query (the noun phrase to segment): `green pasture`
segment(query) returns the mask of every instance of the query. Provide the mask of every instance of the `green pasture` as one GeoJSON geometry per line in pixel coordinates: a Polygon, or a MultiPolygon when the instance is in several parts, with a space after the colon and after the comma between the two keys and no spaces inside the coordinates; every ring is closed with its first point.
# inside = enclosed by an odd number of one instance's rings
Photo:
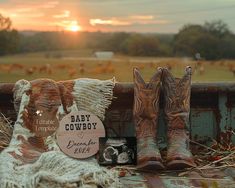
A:
{"type": "Polygon", "coordinates": [[[56,80],[66,80],[85,77],[89,78],[108,79],[115,77],[118,82],[132,82],[133,79],[132,74],[133,67],[139,67],[145,80],[148,81],[158,66],[171,68],[172,73],[176,76],[182,76],[185,67],[189,65],[193,67],[193,82],[212,82],[235,81],[235,61],[228,60],[218,61],[203,61],[197,62],[187,58],[152,58],[138,57],[116,56],[110,60],[101,60],[93,57],[91,52],[84,55],[79,54],[75,51],[69,51],[67,52],[63,52],[62,56],[55,53],[51,55],[46,53],[34,53],[0,57],[0,82],[14,82],[20,79],[24,79],[31,80],[39,78],[48,78],[56,80]],[[39,70],[43,68],[47,67],[47,70],[39,70]],[[20,65],[22,67],[16,67],[20,65]]]}

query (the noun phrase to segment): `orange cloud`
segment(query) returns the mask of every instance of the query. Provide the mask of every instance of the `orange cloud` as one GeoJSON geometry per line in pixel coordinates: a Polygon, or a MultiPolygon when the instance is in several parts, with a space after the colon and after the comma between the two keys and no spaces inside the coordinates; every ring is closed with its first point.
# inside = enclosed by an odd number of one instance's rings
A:
{"type": "MultiPolygon", "coordinates": [[[[57,1],[51,1],[46,3],[42,5],[41,4],[41,8],[45,8],[48,9],[53,8],[60,3],[57,1]]],[[[39,4],[39,6],[40,6],[40,5],[39,4]]]]}
{"type": "Polygon", "coordinates": [[[150,15],[133,15],[135,16],[130,16],[126,18],[118,19],[119,18],[103,19],[98,18],[96,19],[90,19],[89,21],[90,25],[94,26],[99,25],[105,25],[120,26],[124,26],[138,24],[146,25],[147,24],[165,24],[169,23],[169,21],[161,19],[156,19],[154,16],[150,15]]]}
{"type": "Polygon", "coordinates": [[[68,10],[64,10],[62,14],[53,15],[53,18],[66,18],[70,16],[70,11],[68,10]]]}
{"type": "Polygon", "coordinates": [[[12,21],[13,25],[13,27],[18,29],[21,30],[27,29],[40,30],[55,30],[57,26],[53,26],[50,24],[54,21],[53,18],[53,14],[56,14],[56,12],[60,11],[64,14],[63,18],[70,13],[66,12],[63,12],[63,9],[55,9],[55,6],[56,7],[60,8],[59,1],[55,1],[51,0],[47,1],[46,0],[40,1],[23,1],[11,0],[11,3],[15,3],[13,4],[7,3],[3,3],[0,8],[0,13],[2,14],[6,17],[10,17],[12,21]]]}
{"type": "Polygon", "coordinates": [[[117,30],[130,30],[133,28],[137,30],[141,30],[148,27],[148,23],[152,27],[152,25],[167,24],[171,22],[158,16],[157,15],[145,12],[140,13],[136,12],[132,14],[127,14],[129,13],[124,11],[120,16],[114,14],[117,16],[110,16],[111,8],[107,13],[101,12],[91,9],[91,11],[86,3],[81,3],[81,0],[74,1],[48,0],[26,1],[10,0],[5,2],[7,3],[2,3],[0,9],[0,13],[7,17],[11,18],[13,23],[13,27],[22,30],[28,29],[37,30],[59,30],[57,29],[66,30],[81,30],[80,28],[82,25],[82,30],[86,30],[91,31],[102,30],[106,31],[117,30]],[[143,25],[145,27],[140,27],[143,25]]]}
{"type": "Polygon", "coordinates": [[[38,12],[38,13],[24,14],[18,13],[14,13],[10,14],[10,17],[13,18],[19,18],[17,19],[22,18],[26,18],[24,17],[31,18],[38,18],[43,17],[46,15],[43,13],[38,12]]]}
{"type": "Polygon", "coordinates": [[[51,25],[57,26],[64,30],[74,31],[78,31],[82,30],[82,28],[78,22],[79,21],[73,20],[62,20],[64,21],[56,22],[52,23],[51,25]]]}
{"type": "Polygon", "coordinates": [[[99,19],[90,19],[89,23],[93,26],[100,25],[111,25],[118,26],[128,25],[132,24],[126,21],[122,21],[115,18],[114,18],[109,20],[99,19]]]}
{"type": "Polygon", "coordinates": [[[152,15],[133,15],[135,16],[130,16],[131,19],[135,19],[146,20],[153,20],[154,18],[154,16],[152,15]]]}
{"type": "Polygon", "coordinates": [[[22,13],[27,12],[31,12],[32,10],[32,8],[30,7],[22,7],[24,8],[19,8],[14,11],[17,12],[22,13]]]}
{"type": "Polygon", "coordinates": [[[163,24],[167,24],[171,23],[167,20],[163,20],[157,19],[156,20],[152,20],[146,21],[148,20],[143,20],[133,21],[133,24],[140,24],[144,25],[149,24],[160,24],[165,25],[163,24]]]}

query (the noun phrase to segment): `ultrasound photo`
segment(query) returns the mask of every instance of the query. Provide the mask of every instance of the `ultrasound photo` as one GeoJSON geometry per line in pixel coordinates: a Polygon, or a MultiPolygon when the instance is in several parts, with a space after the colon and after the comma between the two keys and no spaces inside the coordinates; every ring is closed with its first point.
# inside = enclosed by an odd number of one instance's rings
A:
{"type": "Polygon", "coordinates": [[[104,165],[136,165],[136,138],[134,137],[124,137],[120,138],[100,138],[99,143],[99,164],[104,165]]]}

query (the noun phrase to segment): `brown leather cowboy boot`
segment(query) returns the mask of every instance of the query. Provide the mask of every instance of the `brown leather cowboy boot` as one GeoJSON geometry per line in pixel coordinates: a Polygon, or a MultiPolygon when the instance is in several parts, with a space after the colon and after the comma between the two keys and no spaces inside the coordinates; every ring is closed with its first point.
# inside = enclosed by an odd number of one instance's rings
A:
{"type": "Polygon", "coordinates": [[[187,67],[185,75],[180,79],[173,76],[167,69],[163,69],[163,74],[162,83],[165,99],[165,107],[164,105],[165,118],[168,129],[167,135],[168,139],[168,148],[166,162],[167,160],[167,168],[172,169],[181,169],[189,167],[195,166],[194,160],[189,148],[189,134],[188,130],[189,120],[190,104],[191,82],[191,67],[187,67]]]}
{"type": "Polygon", "coordinates": [[[149,83],[145,83],[145,82],[142,78],[138,69],[134,68],[133,74],[134,80],[134,103],[133,114],[136,131],[137,143],[137,168],[141,170],[150,170],[165,169],[162,163],[162,159],[157,145],[156,137],[159,112],[159,105],[160,85],[161,81],[162,69],[159,68],[157,72],[154,74],[149,83]]]}

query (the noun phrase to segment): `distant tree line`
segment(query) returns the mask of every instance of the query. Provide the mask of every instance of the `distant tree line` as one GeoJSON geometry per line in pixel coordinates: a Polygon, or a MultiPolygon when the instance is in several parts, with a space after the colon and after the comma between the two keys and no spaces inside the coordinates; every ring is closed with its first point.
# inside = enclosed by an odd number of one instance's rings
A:
{"type": "Polygon", "coordinates": [[[200,53],[202,57],[209,60],[222,59],[235,59],[235,34],[230,31],[225,23],[221,21],[215,21],[213,22],[207,22],[203,25],[186,25],[176,34],[174,38],[173,53],[174,55],[183,56],[193,56],[197,53],[200,53]]]}
{"type": "Polygon", "coordinates": [[[11,19],[3,17],[0,13],[0,55],[29,52],[61,50],[80,49],[90,49],[95,51],[104,50],[112,51],[117,53],[134,56],[180,56],[195,57],[195,54],[200,53],[201,57],[208,60],[222,59],[230,59],[235,58],[235,36],[224,22],[220,21],[207,22],[203,25],[188,24],[182,27],[177,34],[149,34],[131,33],[119,32],[115,33],[93,32],[80,32],[76,33],[59,31],[61,32],[38,32],[31,34],[20,33],[13,29],[11,29],[11,19]]]}
{"type": "Polygon", "coordinates": [[[12,23],[11,22],[10,18],[5,17],[0,14],[0,56],[3,55],[10,54],[18,52],[19,49],[18,49],[20,41],[20,37],[18,32],[17,31],[17,30],[11,28],[12,23]]]}

